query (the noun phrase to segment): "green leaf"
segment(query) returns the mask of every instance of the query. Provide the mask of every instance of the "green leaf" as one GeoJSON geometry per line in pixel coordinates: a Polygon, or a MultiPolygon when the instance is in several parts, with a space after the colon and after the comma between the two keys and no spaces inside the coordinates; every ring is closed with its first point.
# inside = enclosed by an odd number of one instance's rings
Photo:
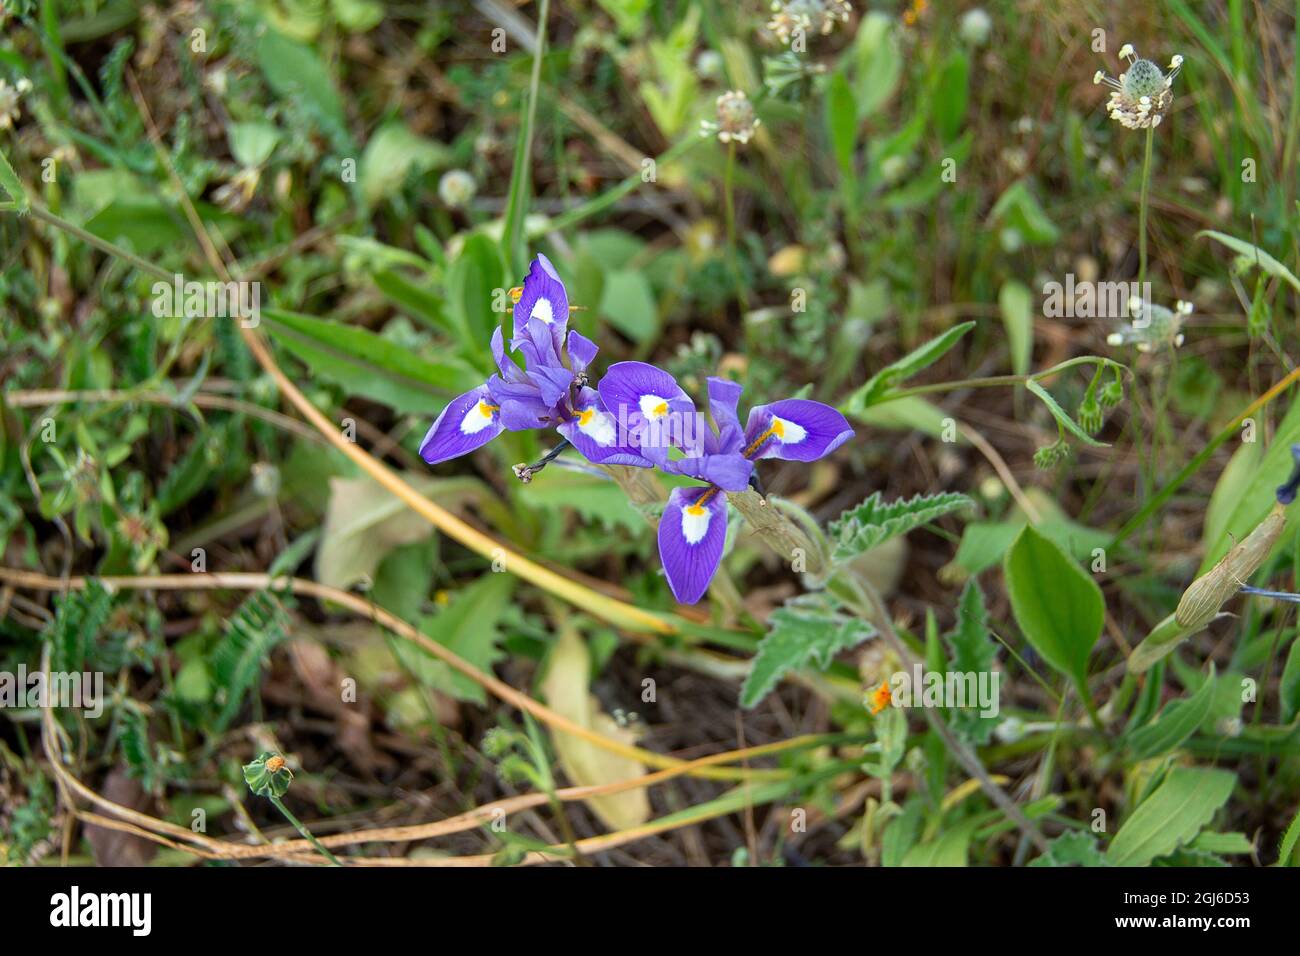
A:
{"type": "Polygon", "coordinates": [[[446,399],[481,384],[482,376],[458,359],[448,358],[435,362],[422,359],[406,348],[366,329],[275,309],[264,309],[261,316],[270,332],[314,373],[333,381],[352,393],[384,403],[401,412],[431,415],[446,403],[446,399]]]}
{"type": "Polygon", "coordinates": [[[934,363],[955,345],[976,323],[972,321],[957,325],[919,347],[880,371],[842,403],[841,408],[846,412],[860,411],[876,403],[897,384],[911,377],[934,363]]]}
{"type": "Polygon", "coordinates": [[[328,68],[312,47],[288,37],[268,26],[262,32],[257,42],[257,56],[258,64],[270,87],[279,97],[292,103],[294,108],[312,118],[338,147],[347,147],[351,142],[341,100],[328,68]]]}
{"type": "Polygon", "coordinates": [[[358,183],[363,197],[368,204],[373,205],[397,193],[409,175],[419,175],[447,164],[449,153],[447,147],[414,133],[401,120],[391,120],[379,128],[366,144],[358,166],[358,183]]]}
{"type": "Polygon", "coordinates": [[[1188,698],[1173,701],[1165,706],[1155,721],[1140,728],[1129,736],[1128,744],[1136,759],[1141,760],[1165,754],[1175,749],[1191,736],[1204,721],[1210,710],[1214,697],[1216,680],[1213,671],[1199,689],[1188,698]]]}
{"type": "Polygon", "coordinates": [[[917,431],[939,440],[966,444],[966,438],[956,431],[954,420],[949,413],[918,395],[911,395],[895,399],[888,399],[871,407],[848,412],[854,419],[876,428],[905,431],[917,431]]]}
{"type": "MultiPolygon", "coordinates": [[[[323,584],[345,590],[362,581],[371,582],[380,563],[389,552],[402,546],[425,540],[432,534],[433,528],[427,522],[413,519],[404,503],[369,477],[350,478],[334,477],[329,480],[329,501],[324,520],[321,539],[315,560],[315,578],[323,584]]],[[[424,475],[404,479],[423,494],[429,495],[442,484],[424,475]]],[[[444,486],[436,498],[443,507],[455,507],[465,490],[452,494],[452,488],[444,486]]]]}
{"type": "Polygon", "coordinates": [[[498,246],[482,233],[474,233],[467,238],[458,257],[449,267],[446,278],[447,311],[460,329],[460,339],[464,348],[476,345],[480,354],[487,354],[487,345],[496,327],[501,324],[501,317],[493,312],[497,290],[507,288],[506,276],[498,246]]]}
{"type": "Polygon", "coordinates": [[[259,168],[267,162],[281,138],[278,130],[273,124],[265,122],[230,123],[227,129],[227,135],[233,157],[244,168],[259,168]]]}
{"type": "Polygon", "coordinates": [[[881,865],[885,867],[895,867],[900,865],[907,854],[915,845],[920,832],[925,810],[925,801],[914,797],[908,800],[901,813],[887,824],[881,838],[881,865]]]}
{"type": "Polygon", "coordinates": [[[978,825],[978,820],[967,820],[952,827],[932,841],[913,847],[903,858],[900,865],[904,867],[964,867],[968,865],[969,846],[974,832],[978,825]]]}
{"type": "Polygon", "coordinates": [[[933,115],[936,129],[942,142],[947,143],[954,139],[959,132],[966,113],[969,93],[969,59],[964,51],[956,50],[945,62],[939,72],[934,93],[933,115]]]}
{"type": "Polygon", "coordinates": [[[1295,862],[1293,858],[1297,844],[1300,840],[1300,811],[1298,811],[1286,831],[1279,846],[1279,856],[1276,866],[1291,866],[1295,862]]]}
{"type": "Polygon", "coordinates": [[[287,638],[291,622],[285,608],[276,596],[266,591],[253,592],[227,621],[226,632],[209,657],[212,675],[224,705],[213,725],[218,729],[224,729],[240,709],[246,692],[254,685],[260,675],[262,662],[276,645],[287,638]]]}
{"type": "Polygon", "coordinates": [[[553,466],[531,481],[521,498],[530,506],[554,510],[570,508],[589,521],[598,522],[606,531],[639,534],[647,529],[646,516],[628,497],[619,485],[609,479],[583,472],[563,469],[553,466]]]}
{"type": "Polygon", "coordinates": [[[1288,283],[1295,291],[1300,292],[1300,281],[1292,271],[1271,255],[1253,244],[1214,230],[1204,230],[1197,233],[1197,238],[1208,237],[1222,244],[1236,252],[1252,266],[1256,265],[1267,273],[1288,283]]]}
{"type": "Polygon", "coordinates": [[[792,599],[771,614],[768,633],[760,643],[749,674],[742,688],[740,702],[743,707],[752,708],[775,687],[785,673],[804,666],[812,660],[821,670],[829,667],[835,654],[848,649],[875,635],[875,629],[867,622],[842,614],[834,603],[824,594],[806,594],[792,599]]]}
{"type": "Polygon", "coordinates": [[[1074,436],[1086,444],[1098,447],[1108,447],[1108,445],[1095,439],[1082,429],[1056,401],[1049,392],[1035,381],[1031,379],[1025,382],[1026,388],[1043,402],[1056,420],[1061,425],[1074,436]]]}
{"type": "MultiPolygon", "coordinates": [[[[388,300],[403,310],[406,314],[429,327],[442,329],[459,337],[462,330],[450,321],[445,311],[443,297],[431,290],[412,281],[394,269],[383,269],[372,275],[375,284],[388,300]]],[[[462,345],[469,344],[462,341],[462,345]]]]}
{"type": "MultiPolygon", "coordinates": [[[[503,656],[498,644],[501,637],[500,622],[514,608],[510,600],[516,581],[512,575],[504,573],[486,573],[466,588],[441,613],[424,619],[419,626],[422,632],[481,670],[490,673],[494,663],[503,656]]],[[[480,685],[414,644],[394,639],[389,643],[399,660],[410,669],[423,684],[460,700],[481,705],[487,702],[486,694],[480,685]]]]}
{"type": "Polygon", "coordinates": [[[841,70],[830,75],[825,95],[825,117],[834,156],[842,173],[847,177],[853,177],[853,156],[857,138],[858,115],[853,92],[848,80],[841,70]]]}
{"type": "Polygon", "coordinates": [[[846,511],[829,525],[829,531],[835,540],[833,560],[837,562],[849,560],[893,537],[907,533],[944,515],[957,510],[973,506],[973,501],[965,495],[958,493],[944,493],[928,496],[917,495],[910,499],[883,503],[881,492],[875,492],[856,506],[846,511]]]}
{"type": "Polygon", "coordinates": [[[1192,840],[1228,800],[1236,784],[1236,774],[1225,770],[1202,768],[1177,767],[1171,770],[1163,782],[1125,821],[1109,846],[1106,856],[1113,866],[1145,866],[1154,859],[1170,853],[1192,840]]]}
{"type": "MultiPolygon", "coordinates": [[[[997,645],[991,637],[984,598],[976,580],[972,578],[964,588],[958,605],[956,628],[945,638],[951,654],[951,670],[961,673],[993,673],[996,657],[997,645]]],[[[967,739],[979,745],[986,744],[998,722],[997,717],[983,717],[972,701],[967,701],[967,707],[953,710],[950,723],[953,729],[967,739]]]]}
{"type": "Polygon", "coordinates": [[[1102,630],[1105,606],[1101,590],[1091,576],[1085,572],[1051,540],[1030,526],[1025,526],[1004,559],[1004,576],[1014,615],[1027,640],[1047,662],[1082,686],[1086,678],[1088,658],[1102,630]]]}
{"type": "Polygon", "coordinates": [[[13,209],[20,213],[26,212],[29,207],[29,201],[23,186],[2,150],[0,150],[0,186],[9,197],[12,204],[0,204],[0,209],[7,208],[13,209]]]}
{"type": "MultiPolygon", "coordinates": [[[[1234,478],[1221,477],[1220,482],[1231,482],[1222,498],[1224,505],[1220,511],[1216,500],[1214,539],[1209,538],[1208,520],[1203,541],[1204,557],[1196,575],[1204,574],[1232,547],[1235,541],[1240,541],[1263,520],[1276,501],[1276,488],[1286,481],[1294,464],[1290,449],[1291,444],[1300,441],[1300,402],[1293,402],[1275,431],[1270,444],[1247,476],[1234,472],[1234,478]]],[[[1263,425],[1257,418],[1256,425],[1263,425]]]]}
{"type": "Polygon", "coordinates": [[[1000,223],[1004,226],[1016,230],[1025,241],[1033,245],[1052,245],[1060,239],[1060,231],[1047,215],[1025,180],[1019,180],[1011,185],[997,200],[987,218],[992,223],[1000,223]]]}
{"type": "Polygon", "coordinates": [[[863,16],[853,47],[846,55],[854,60],[854,89],[858,118],[865,119],[884,106],[892,96],[902,74],[903,62],[891,17],[880,11],[873,10],[863,16]]]}
{"type": "Polygon", "coordinates": [[[1008,341],[1013,372],[1020,375],[1027,374],[1031,360],[1033,332],[1032,296],[1025,284],[1012,280],[1004,283],[999,292],[999,305],[1008,341]]]}
{"type": "Polygon", "coordinates": [[[612,270],[605,274],[599,310],[603,318],[637,344],[643,344],[655,338],[659,331],[658,309],[651,286],[642,272],[634,270],[612,270]]]}
{"type": "Polygon", "coordinates": [[[1253,853],[1255,848],[1251,841],[1241,832],[1225,832],[1203,831],[1186,848],[1192,851],[1200,853],[1225,854],[1244,854],[1253,853]]]}
{"type": "Polygon", "coordinates": [[[1279,692],[1280,715],[1283,723],[1291,723],[1300,712],[1300,637],[1292,641],[1280,681],[1279,692]]]}
{"type": "Polygon", "coordinates": [[[85,669],[91,649],[98,644],[101,630],[105,627],[114,603],[114,595],[106,589],[98,579],[91,579],[84,590],[66,593],[55,598],[56,612],[54,621],[45,628],[45,637],[51,644],[52,670],[65,672],[79,672],[85,669]]]}
{"type": "MultiPolygon", "coordinates": [[[[1012,519],[998,522],[972,522],[966,525],[951,568],[967,575],[977,574],[1001,562],[1006,552],[1028,520],[1022,511],[1017,508],[1012,519]]],[[[1104,548],[1110,540],[1109,533],[1095,530],[1079,524],[1070,519],[1057,503],[1036,486],[1025,489],[1025,494],[1042,518],[1035,525],[1039,531],[1054,541],[1077,560],[1088,560],[1096,548],[1104,548]]]]}
{"type": "Polygon", "coordinates": [[[1096,838],[1086,831],[1069,831],[1050,841],[1046,852],[1028,864],[1034,867],[1059,867],[1076,865],[1086,867],[1104,867],[1112,865],[1098,847],[1096,838]]]}

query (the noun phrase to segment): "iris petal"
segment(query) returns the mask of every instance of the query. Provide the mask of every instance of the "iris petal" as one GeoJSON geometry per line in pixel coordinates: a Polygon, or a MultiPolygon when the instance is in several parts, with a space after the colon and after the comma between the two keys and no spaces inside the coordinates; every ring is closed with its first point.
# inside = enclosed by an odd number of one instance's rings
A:
{"type": "Polygon", "coordinates": [[[431,465],[463,455],[484,445],[503,430],[498,406],[493,403],[486,384],[454,398],[446,407],[427,432],[420,446],[421,457],[431,465]]]}
{"type": "Polygon", "coordinates": [[[661,518],[658,531],[658,542],[661,559],[670,588],[679,603],[695,604],[704,594],[721,561],[726,541],[727,508],[725,496],[716,488],[674,488],[661,518]]]}
{"type": "Polygon", "coordinates": [[[847,420],[839,411],[822,403],[805,399],[789,399],[753,408],[750,414],[744,438],[744,454],[750,458],[773,458],[809,462],[825,457],[853,436],[854,432],[847,420]]]}

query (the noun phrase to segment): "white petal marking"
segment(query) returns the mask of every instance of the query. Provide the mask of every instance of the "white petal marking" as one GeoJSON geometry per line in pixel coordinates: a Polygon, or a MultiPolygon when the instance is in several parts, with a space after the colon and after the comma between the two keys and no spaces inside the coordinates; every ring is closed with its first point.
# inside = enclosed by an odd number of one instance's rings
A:
{"type": "Polygon", "coordinates": [[[808,436],[805,428],[797,423],[774,416],[770,427],[777,440],[783,444],[798,444],[808,436]]]}
{"type": "Polygon", "coordinates": [[[490,406],[480,399],[465,414],[460,425],[460,429],[463,434],[470,435],[475,434],[492,424],[495,407],[490,406]]]}
{"type": "Polygon", "coordinates": [[[579,414],[578,421],[579,430],[601,446],[607,446],[613,443],[615,439],[615,429],[614,422],[611,416],[593,409],[586,409],[579,414]]]}
{"type": "Polygon", "coordinates": [[[681,513],[681,528],[683,536],[688,544],[693,545],[697,544],[705,537],[712,517],[712,512],[706,507],[696,504],[684,506],[681,513]]]}
{"type": "Polygon", "coordinates": [[[648,421],[653,421],[664,416],[668,413],[667,401],[654,393],[640,396],[639,405],[642,416],[648,421]]]}
{"type": "Polygon", "coordinates": [[[552,324],[555,318],[553,308],[551,303],[546,297],[539,297],[536,301],[530,313],[530,318],[536,318],[548,325],[552,324]]]}

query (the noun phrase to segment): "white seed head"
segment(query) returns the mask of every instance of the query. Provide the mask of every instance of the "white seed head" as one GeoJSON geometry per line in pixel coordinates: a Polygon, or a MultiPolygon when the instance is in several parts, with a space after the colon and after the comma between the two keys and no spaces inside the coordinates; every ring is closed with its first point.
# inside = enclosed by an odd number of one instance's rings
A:
{"type": "Polygon", "coordinates": [[[454,169],[447,172],[441,177],[438,188],[439,195],[444,204],[452,208],[459,208],[464,206],[472,200],[476,192],[476,184],[471,174],[464,170],[454,169]]]}

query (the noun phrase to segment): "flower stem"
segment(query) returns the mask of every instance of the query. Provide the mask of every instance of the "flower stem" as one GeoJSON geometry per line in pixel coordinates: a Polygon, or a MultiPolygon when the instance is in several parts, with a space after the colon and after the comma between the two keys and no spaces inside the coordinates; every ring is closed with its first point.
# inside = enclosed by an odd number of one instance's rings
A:
{"type": "Polygon", "coordinates": [[[743,309],[746,305],[746,297],[737,259],[735,228],[734,191],[736,144],[734,140],[728,143],[727,157],[724,170],[724,204],[726,239],[728,264],[735,284],[737,302],[743,309]]]}
{"type": "Polygon", "coordinates": [[[308,841],[325,857],[335,866],[343,866],[342,862],[316,839],[304,825],[288,810],[279,797],[270,795],[269,799],[273,804],[298,831],[308,841]]]}
{"type": "Polygon", "coordinates": [[[1147,127],[1141,178],[1139,209],[1139,264],[1138,281],[1140,294],[1144,294],[1143,290],[1147,271],[1147,219],[1149,199],[1150,170],[1153,148],[1154,126],[1147,127]]]}

